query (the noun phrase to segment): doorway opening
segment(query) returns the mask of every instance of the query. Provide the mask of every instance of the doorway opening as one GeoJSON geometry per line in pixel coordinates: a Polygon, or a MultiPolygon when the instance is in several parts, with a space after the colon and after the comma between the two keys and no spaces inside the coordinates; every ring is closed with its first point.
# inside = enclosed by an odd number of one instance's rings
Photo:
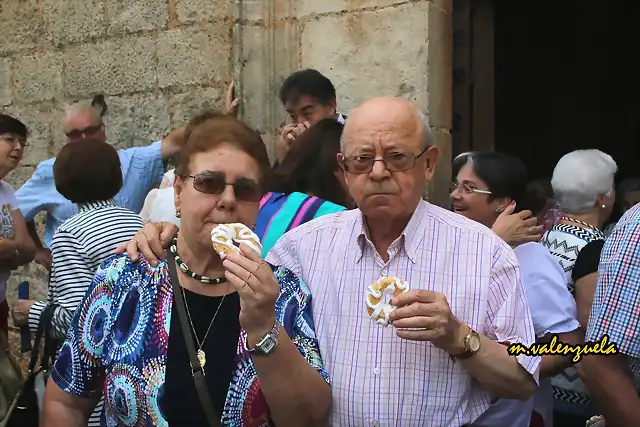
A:
{"type": "Polygon", "coordinates": [[[525,163],[532,179],[551,177],[554,166],[563,155],[576,149],[597,148],[611,155],[619,166],[617,181],[640,174],[640,0],[568,0],[550,3],[538,0],[502,0],[482,1],[454,0],[454,31],[453,156],[472,150],[498,150],[520,157],[525,163]]]}

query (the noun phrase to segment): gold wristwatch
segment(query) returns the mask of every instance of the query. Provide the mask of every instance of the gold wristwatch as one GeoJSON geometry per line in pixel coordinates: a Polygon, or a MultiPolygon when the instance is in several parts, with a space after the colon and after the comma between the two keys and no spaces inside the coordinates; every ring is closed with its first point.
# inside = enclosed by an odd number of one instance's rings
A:
{"type": "Polygon", "coordinates": [[[470,333],[464,337],[464,343],[465,351],[461,353],[456,355],[452,355],[452,358],[457,359],[468,359],[476,354],[480,349],[481,345],[481,341],[480,336],[477,332],[470,328],[470,333]]]}

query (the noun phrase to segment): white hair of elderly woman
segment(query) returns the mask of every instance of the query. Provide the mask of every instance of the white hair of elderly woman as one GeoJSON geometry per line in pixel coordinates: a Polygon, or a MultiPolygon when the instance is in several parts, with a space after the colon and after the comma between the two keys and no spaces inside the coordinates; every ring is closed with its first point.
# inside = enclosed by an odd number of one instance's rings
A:
{"type": "Polygon", "coordinates": [[[563,156],[555,166],[551,183],[555,196],[563,212],[577,214],[588,212],[594,208],[600,196],[611,196],[614,189],[614,178],[618,166],[611,156],[597,149],[586,149],[573,151],[563,156]]]}

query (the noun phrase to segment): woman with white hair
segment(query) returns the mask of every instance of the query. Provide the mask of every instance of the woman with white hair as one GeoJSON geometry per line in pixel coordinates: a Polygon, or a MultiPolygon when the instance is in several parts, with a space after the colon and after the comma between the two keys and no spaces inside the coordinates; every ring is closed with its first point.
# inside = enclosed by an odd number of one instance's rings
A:
{"type": "MultiPolygon", "coordinates": [[[[577,299],[579,320],[583,323],[589,312],[594,290],[584,282],[592,283],[598,269],[600,251],[605,237],[601,229],[611,214],[615,200],[614,179],[617,168],[616,162],[607,154],[595,149],[571,151],[561,158],[554,170],[551,184],[563,215],[553,227],[544,234],[540,243],[547,248],[564,269],[567,285],[570,291],[577,299]]],[[[568,427],[577,426],[584,426],[586,421],[597,412],[584,384],[580,380],[576,369],[572,366],[552,379],[554,394],[554,420],[560,425],[568,427]]]]}

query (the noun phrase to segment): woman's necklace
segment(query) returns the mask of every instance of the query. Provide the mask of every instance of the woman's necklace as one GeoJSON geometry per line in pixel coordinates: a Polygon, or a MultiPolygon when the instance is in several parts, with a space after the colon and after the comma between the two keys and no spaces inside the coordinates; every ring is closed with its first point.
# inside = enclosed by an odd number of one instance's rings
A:
{"type": "Polygon", "coordinates": [[[591,224],[571,217],[563,216],[559,218],[562,220],[572,222],[582,225],[583,227],[588,229],[592,229],[593,233],[600,237],[604,238],[604,235],[602,231],[601,231],[596,227],[591,224]]]}
{"type": "MultiPolygon", "coordinates": [[[[206,363],[206,354],[202,348],[207,338],[212,326],[223,303],[226,296],[226,294],[223,296],[204,336],[201,342],[199,339],[194,326],[192,320],[188,306],[184,287],[181,286],[181,290],[190,326],[198,346],[197,355],[200,365],[203,370],[206,363]]],[[[219,284],[227,281],[225,276],[214,278],[200,275],[190,270],[188,266],[183,262],[177,251],[177,234],[173,239],[169,248],[174,257],[176,263],[183,273],[202,283],[209,284],[219,284]]]]}
{"type": "Polygon", "coordinates": [[[177,234],[171,242],[169,249],[173,255],[176,263],[182,272],[188,275],[194,279],[202,283],[207,284],[219,284],[227,281],[225,276],[214,278],[203,276],[192,271],[182,259],[177,251],[177,234]]]}
{"type": "Polygon", "coordinates": [[[192,320],[188,306],[187,301],[186,295],[183,287],[181,285],[181,289],[189,322],[198,346],[197,355],[201,368],[205,369],[204,368],[206,363],[206,354],[202,348],[208,336],[213,324],[222,305],[226,296],[226,293],[222,298],[217,309],[201,342],[198,337],[194,326],[192,320]]]}

